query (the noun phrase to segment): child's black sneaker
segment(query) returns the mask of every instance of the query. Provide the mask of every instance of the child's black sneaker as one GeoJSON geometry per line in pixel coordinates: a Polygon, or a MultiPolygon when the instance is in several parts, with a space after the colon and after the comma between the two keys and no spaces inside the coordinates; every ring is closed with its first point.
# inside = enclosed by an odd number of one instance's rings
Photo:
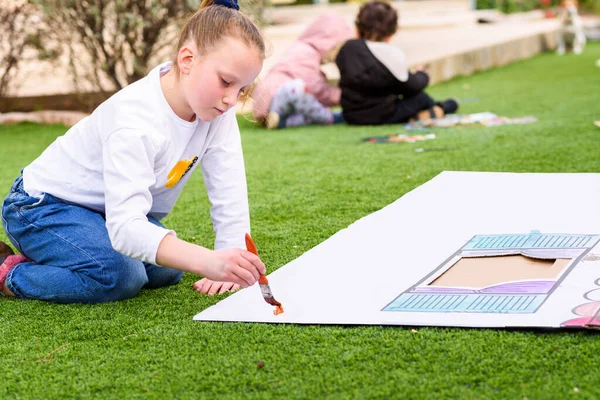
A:
{"type": "Polygon", "coordinates": [[[459,106],[459,104],[458,100],[454,99],[448,99],[438,104],[443,110],[445,115],[446,114],[450,114],[454,113],[458,110],[459,106]]]}

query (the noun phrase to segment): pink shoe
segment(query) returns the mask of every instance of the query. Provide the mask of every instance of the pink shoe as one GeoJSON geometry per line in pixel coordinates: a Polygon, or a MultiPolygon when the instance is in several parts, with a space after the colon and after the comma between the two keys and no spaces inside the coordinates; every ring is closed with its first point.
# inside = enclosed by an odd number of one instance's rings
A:
{"type": "Polygon", "coordinates": [[[19,255],[12,254],[3,259],[0,256],[0,261],[2,262],[0,266],[0,287],[3,287],[7,276],[9,272],[14,266],[28,260],[25,256],[18,254],[19,255]]]}

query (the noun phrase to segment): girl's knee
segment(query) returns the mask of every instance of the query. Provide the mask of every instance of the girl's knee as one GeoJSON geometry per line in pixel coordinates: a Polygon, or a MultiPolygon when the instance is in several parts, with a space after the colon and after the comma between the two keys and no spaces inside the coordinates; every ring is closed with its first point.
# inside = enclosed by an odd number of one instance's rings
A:
{"type": "Polygon", "coordinates": [[[123,256],[118,255],[109,268],[105,268],[106,273],[101,276],[98,280],[99,286],[96,291],[98,300],[102,302],[115,301],[127,299],[135,297],[148,282],[148,277],[142,262],[123,256]]]}
{"type": "Polygon", "coordinates": [[[148,278],[148,282],[145,286],[145,288],[153,289],[163,287],[174,285],[180,282],[184,273],[181,271],[169,268],[152,265],[146,265],[146,273],[148,278]]]}

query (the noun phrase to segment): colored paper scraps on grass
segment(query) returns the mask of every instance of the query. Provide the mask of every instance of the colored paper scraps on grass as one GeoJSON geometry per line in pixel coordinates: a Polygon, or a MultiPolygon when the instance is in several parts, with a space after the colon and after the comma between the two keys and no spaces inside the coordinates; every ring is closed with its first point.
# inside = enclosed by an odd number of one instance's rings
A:
{"type": "Polygon", "coordinates": [[[537,122],[537,118],[533,116],[529,116],[514,118],[502,117],[490,112],[481,112],[483,113],[465,114],[454,114],[448,115],[442,118],[424,120],[411,123],[405,125],[404,128],[411,131],[417,130],[421,130],[425,128],[443,127],[466,126],[482,125],[487,127],[504,125],[525,124],[537,122]]]}
{"type": "Polygon", "coordinates": [[[413,143],[419,141],[429,140],[437,138],[435,134],[421,134],[411,135],[404,133],[395,133],[389,135],[383,136],[363,138],[362,141],[370,143],[413,143]]]}

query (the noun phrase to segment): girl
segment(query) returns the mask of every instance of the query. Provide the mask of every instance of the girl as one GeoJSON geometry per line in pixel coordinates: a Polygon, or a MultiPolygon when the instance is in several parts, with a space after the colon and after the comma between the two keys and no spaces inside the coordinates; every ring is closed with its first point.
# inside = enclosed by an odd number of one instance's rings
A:
{"type": "Polygon", "coordinates": [[[183,270],[207,277],[193,286],[199,291],[211,294],[254,284],[266,268],[259,258],[244,249],[244,234],[250,229],[245,175],[240,136],[234,106],[259,74],[264,58],[264,42],[256,26],[242,13],[234,0],[205,0],[200,9],[188,21],[182,30],[175,59],[155,68],[143,79],[118,92],[46,149],[42,155],[25,168],[15,181],[2,209],[2,222],[8,237],[22,255],[13,255],[9,246],[0,246],[0,290],[5,295],[63,303],[115,301],[133,297],[143,288],[156,288],[179,283],[183,270]],[[171,210],[183,187],[200,163],[211,205],[211,217],[216,234],[215,251],[178,239],[174,231],[164,228],[160,222],[171,210]]]}
{"type": "Polygon", "coordinates": [[[457,112],[458,104],[453,98],[442,102],[435,102],[424,90],[429,82],[429,76],[422,70],[412,73],[408,69],[406,58],[401,49],[388,43],[398,29],[398,15],[395,9],[385,1],[377,0],[366,3],[361,7],[355,23],[359,38],[347,41],[340,50],[336,58],[336,63],[340,71],[341,104],[343,109],[343,117],[350,124],[363,125],[391,124],[408,122],[410,118],[423,119],[442,117],[448,113],[457,112]]]}
{"type": "Polygon", "coordinates": [[[341,113],[333,113],[328,107],[340,105],[340,88],[330,86],[325,75],[320,68],[325,59],[330,58],[330,63],[335,57],[330,54],[337,52],[341,44],[353,36],[352,30],[338,13],[327,13],[320,16],[298,37],[282,58],[257,85],[251,94],[254,101],[253,112],[254,118],[269,129],[281,128],[313,124],[328,124],[342,122],[341,113]]]}

